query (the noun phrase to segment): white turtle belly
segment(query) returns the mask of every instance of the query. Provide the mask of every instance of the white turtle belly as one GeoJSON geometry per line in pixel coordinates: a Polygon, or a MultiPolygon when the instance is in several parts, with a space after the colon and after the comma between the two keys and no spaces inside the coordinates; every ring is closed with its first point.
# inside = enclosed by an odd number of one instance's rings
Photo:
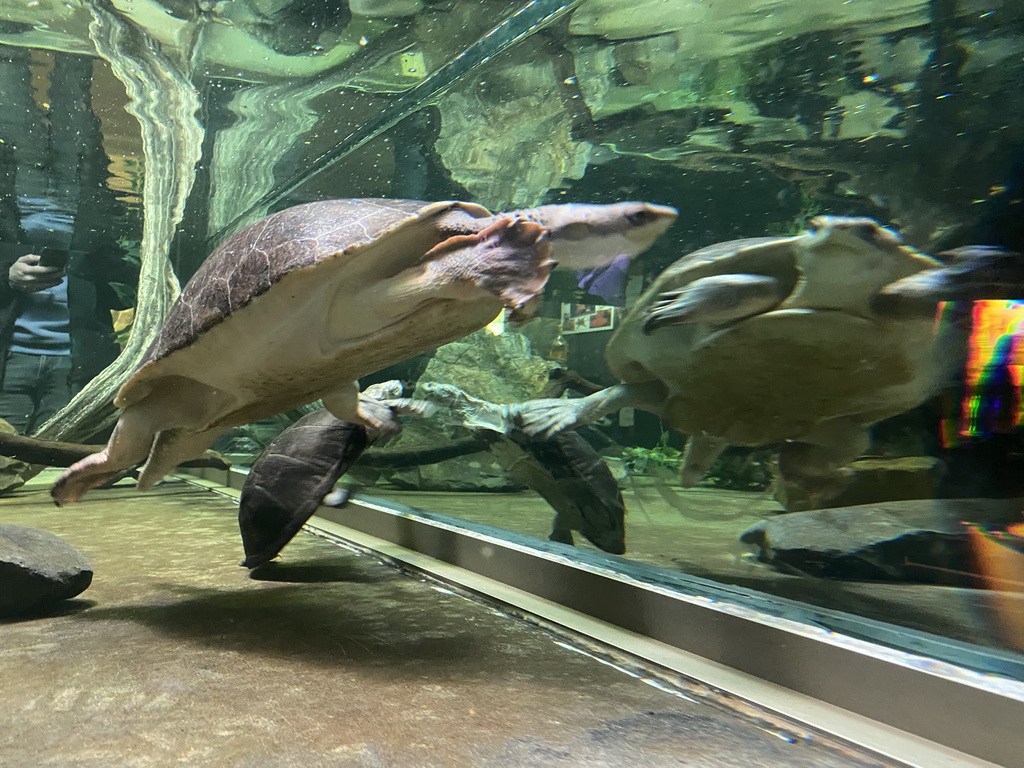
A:
{"type": "Polygon", "coordinates": [[[168,422],[197,430],[238,425],[307,403],[372,372],[461,337],[484,325],[500,311],[501,301],[489,294],[466,302],[436,296],[418,296],[387,315],[379,291],[342,282],[315,282],[313,275],[293,275],[199,336],[193,343],[148,366],[144,379],[154,387],[163,381],[199,383],[181,387],[183,401],[174,405],[180,412],[168,422]]]}

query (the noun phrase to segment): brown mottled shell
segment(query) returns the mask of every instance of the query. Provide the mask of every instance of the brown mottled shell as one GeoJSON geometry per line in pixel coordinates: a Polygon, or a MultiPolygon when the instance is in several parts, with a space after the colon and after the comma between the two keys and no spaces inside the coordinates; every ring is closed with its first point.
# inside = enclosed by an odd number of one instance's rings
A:
{"type": "MultiPolygon", "coordinates": [[[[116,400],[120,404],[133,399],[128,393],[138,383],[148,377],[147,368],[178,350],[188,347],[213,326],[230,320],[232,315],[275,286],[285,275],[303,270],[314,270],[329,261],[341,258],[355,259],[365,246],[388,237],[410,219],[438,217],[457,208],[476,218],[490,216],[490,211],[476,204],[453,201],[432,203],[397,199],[336,199],[298,205],[266,217],[232,235],[213,251],[193,276],[169,311],[160,332],[132,377],[122,387],[116,400]]],[[[409,253],[409,266],[436,242],[424,242],[422,250],[409,253]]]]}

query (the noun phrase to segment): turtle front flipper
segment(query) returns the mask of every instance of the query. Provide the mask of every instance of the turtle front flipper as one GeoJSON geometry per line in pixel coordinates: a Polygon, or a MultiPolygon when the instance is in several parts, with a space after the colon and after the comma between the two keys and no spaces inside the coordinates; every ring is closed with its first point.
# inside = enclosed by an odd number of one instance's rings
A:
{"type": "Polygon", "coordinates": [[[339,420],[355,423],[365,428],[373,434],[375,439],[380,437],[398,434],[401,428],[394,411],[378,399],[360,392],[357,382],[345,382],[321,397],[327,411],[339,420]]]}
{"type": "Polygon", "coordinates": [[[961,247],[939,255],[947,260],[942,266],[922,271],[888,284],[872,300],[871,310],[886,318],[933,317],[939,303],[944,301],[1003,300],[1024,300],[1024,256],[998,247],[973,245],[961,247]]]}
{"type": "MultiPolygon", "coordinates": [[[[480,323],[468,323],[458,337],[484,326],[504,307],[513,310],[517,319],[527,319],[533,312],[554,265],[546,231],[536,223],[503,217],[477,233],[450,236],[425,252],[414,265],[372,284],[363,286],[356,292],[341,289],[334,294],[327,316],[327,335],[333,343],[360,339],[405,322],[424,307],[446,302],[445,318],[457,318],[466,311],[480,323]]],[[[405,333],[432,339],[433,333],[428,326],[407,327],[405,333]]]]}
{"type": "MultiPolygon", "coordinates": [[[[369,386],[359,394],[360,405],[367,403],[370,408],[376,403],[382,404],[390,409],[393,416],[429,417],[437,411],[437,404],[428,401],[402,397],[404,388],[401,382],[397,380],[389,380],[369,386]]],[[[381,435],[371,434],[371,440],[376,440],[381,435]]]]}
{"type": "Polygon", "coordinates": [[[520,404],[513,409],[521,428],[529,435],[549,438],[564,431],[574,429],[584,424],[591,423],[617,409],[608,405],[610,390],[618,390],[622,387],[612,387],[582,398],[566,399],[538,399],[520,404]]]}
{"type": "Polygon", "coordinates": [[[437,408],[430,402],[397,397],[379,398],[372,395],[372,387],[363,392],[358,391],[358,382],[349,382],[339,386],[322,397],[325,408],[337,419],[355,423],[365,427],[372,441],[395,435],[402,431],[398,416],[428,416],[437,408]]]}
{"type": "Polygon", "coordinates": [[[512,407],[512,413],[521,427],[528,435],[547,437],[591,423],[624,407],[633,407],[658,413],[657,404],[665,398],[663,388],[656,381],[643,384],[622,384],[607,388],[586,397],[573,399],[538,399],[522,403],[512,407]]]}
{"type": "Polygon", "coordinates": [[[539,224],[527,220],[502,217],[477,234],[453,236],[431,249],[424,257],[426,271],[423,278],[444,293],[452,292],[452,298],[473,298],[478,289],[497,297],[505,306],[515,310],[529,312],[534,300],[540,295],[555,264],[550,257],[551,249],[547,230],[539,224]]]}
{"type": "Polygon", "coordinates": [[[780,280],[769,276],[753,274],[725,274],[696,279],[681,290],[663,293],[658,300],[645,314],[642,327],[643,334],[649,334],[663,326],[693,323],[723,324],[737,321],[774,308],[785,299],[786,288],[780,280]]]}

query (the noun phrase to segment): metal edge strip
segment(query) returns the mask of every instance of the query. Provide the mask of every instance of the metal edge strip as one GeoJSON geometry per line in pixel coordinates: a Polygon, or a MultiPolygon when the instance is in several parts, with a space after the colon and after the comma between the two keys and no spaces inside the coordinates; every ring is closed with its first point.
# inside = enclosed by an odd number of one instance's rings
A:
{"type": "MultiPolygon", "coordinates": [[[[1024,684],[1001,680],[1003,691],[980,684],[986,676],[906,653],[720,602],[673,593],[508,542],[355,499],[342,509],[321,507],[308,526],[548,620],[855,745],[916,768],[988,767],[1024,768],[1020,732],[1024,719],[1024,684]]],[[[201,470],[191,474],[206,479],[199,483],[237,498],[245,473],[201,470]]]]}

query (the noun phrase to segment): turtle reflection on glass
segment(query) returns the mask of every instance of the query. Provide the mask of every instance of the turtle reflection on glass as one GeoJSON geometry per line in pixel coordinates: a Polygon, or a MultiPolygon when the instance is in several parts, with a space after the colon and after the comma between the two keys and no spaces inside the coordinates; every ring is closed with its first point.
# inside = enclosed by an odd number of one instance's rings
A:
{"type": "Polygon", "coordinates": [[[549,439],[536,438],[526,434],[515,425],[515,407],[479,399],[452,384],[419,381],[416,395],[440,407],[437,416],[474,432],[485,439],[480,447],[488,451],[512,478],[541,496],[554,510],[555,516],[549,540],[563,544],[575,545],[573,531],[577,531],[601,550],[614,554],[624,554],[626,550],[624,499],[609,466],[584,438],[574,433],[558,434],[549,439]]]}
{"type": "Polygon", "coordinates": [[[581,399],[535,400],[520,406],[519,417],[527,433],[549,435],[593,421],[625,406],[637,407],[663,417],[671,427],[689,435],[681,472],[681,485],[696,485],[726,446],[761,446],[781,443],[780,473],[818,502],[836,493],[845,482],[842,467],[866,451],[869,425],[912,408],[932,394],[947,375],[951,352],[934,333],[935,308],[939,301],[985,298],[994,290],[1003,297],[1021,293],[1021,258],[985,248],[962,249],[948,265],[905,246],[897,234],[869,219],[820,216],[811,221],[809,231],[793,237],[753,238],[716,244],[687,255],[666,269],[633,307],[606,346],[606,361],[621,383],[581,399]]]}
{"type": "MultiPolygon", "coordinates": [[[[616,554],[625,553],[625,509],[622,495],[608,466],[583,438],[572,432],[549,439],[530,438],[508,421],[508,407],[474,398],[455,386],[432,382],[420,383],[417,392],[429,400],[401,399],[402,385],[396,380],[370,386],[363,392],[376,398],[400,415],[423,415],[435,412],[437,403],[448,408],[445,415],[451,422],[475,431],[479,438],[447,446],[449,451],[429,457],[415,450],[417,466],[487,449],[512,477],[543,497],[556,511],[550,540],[572,545],[574,529],[602,550],[616,554]]],[[[242,566],[256,568],[274,559],[322,504],[338,507],[347,501],[351,488],[332,490],[333,486],[380,436],[377,431],[335,418],[325,408],[307,414],[279,434],[253,464],[241,490],[238,520],[245,556],[242,566]]],[[[375,467],[386,466],[397,458],[393,452],[390,456],[373,455],[375,467]]]]}
{"type": "Polygon", "coordinates": [[[398,428],[392,409],[358,392],[357,378],[481,329],[505,306],[519,319],[531,316],[556,258],[566,259],[575,268],[607,263],[623,252],[640,253],[669,228],[677,212],[670,208],[634,202],[600,206],[560,205],[496,215],[473,203],[359,199],[323,201],[296,206],[264,218],[228,238],[209,257],[185,287],[139,367],[117,393],[115,404],[124,409],[104,450],[73,465],[50,491],[57,504],[75,501],[122,470],[146,460],[139,482],[140,489],[149,488],[180,462],[197,456],[227,429],[320,399],[334,416],[387,433],[398,428]]]}

